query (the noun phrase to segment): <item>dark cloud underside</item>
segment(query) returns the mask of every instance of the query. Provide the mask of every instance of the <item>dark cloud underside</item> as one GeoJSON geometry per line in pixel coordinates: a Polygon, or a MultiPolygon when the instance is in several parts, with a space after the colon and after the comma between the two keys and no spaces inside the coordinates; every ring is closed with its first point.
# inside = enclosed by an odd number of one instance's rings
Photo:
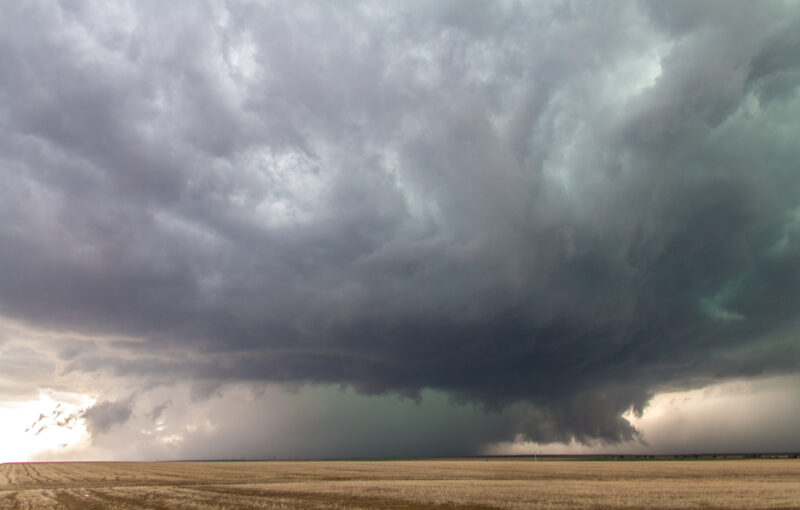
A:
{"type": "MultiPolygon", "coordinates": [[[[8,3],[0,22],[0,151],[0,314],[39,328],[115,339],[71,344],[59,351],[69,371],[138,376],[146,380],[309,382],[351,385],[365,393],[396,392],[413,396],[426,386],[495,408],[523,399],[541,411],[522,431],[537,440],[626,439],[633,431],[618,415],[632,405],[641,407],[656,389],[721,378],[797,371],[800,349],[796,310],[800,309],[800,97],[800,10],[794,2],[483,3],[443,2],[367,4],[207,2],[129,3],[28,1],[8,3]]],[[[131,410],[110,404],[87,417],[98,430],[128,418],[131,410]]]]}

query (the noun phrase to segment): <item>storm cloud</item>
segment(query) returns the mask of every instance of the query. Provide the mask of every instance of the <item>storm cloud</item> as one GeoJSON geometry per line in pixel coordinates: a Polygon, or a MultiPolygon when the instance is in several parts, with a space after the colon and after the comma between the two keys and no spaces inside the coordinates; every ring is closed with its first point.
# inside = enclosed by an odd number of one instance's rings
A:
{"type": "Polygon", "coordinates": [[[86,422],[88,431],[94,435],[106,433],[116,425],[124,424],[131,417],[132,411],[132,399],[129,398],[124,401],[103,401],[92,406],[82,413],[82,417],[86,422]]]}
{"type": "MultiPolygon", "coordinates": [[[[464,445],[522,437],[537,441],[627,441],[636,431],[620,414],[631,407],[641,411],[654,393],[736,378],[796,373],[800,359],[800,168],[800,11],[796,2],[422,2],[333,4],[320,2],[82,2],[33,0],[8,4],[0,21],[0,258],[0,314],[9,321],[56,334],[40,345],[60,361],[64,374],[136,378],[144,386],[191,381],[203,392],[226,382],[348,385],[364,395],[393,394],[416,398],[427,388],[493,411],[520,404],[534,409],[464,445]]],[[[105,402],[86,412],[98,432],[130,418],[131,408],[105,402]]],[[[154,420],[170,409],[164,404],[151,411],[154,420]]]]}

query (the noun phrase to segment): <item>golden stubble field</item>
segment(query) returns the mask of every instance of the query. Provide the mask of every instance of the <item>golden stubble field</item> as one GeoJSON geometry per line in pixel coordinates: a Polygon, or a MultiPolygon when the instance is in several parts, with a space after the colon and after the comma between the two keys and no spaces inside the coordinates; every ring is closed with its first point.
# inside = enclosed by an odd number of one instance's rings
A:
{"type": "Polygon", "coordinates": [[[800,460],[602,461],[538,461],[527,459],[464,460],[286,462],[22,463],[0,465],[0,509],[324,509],[381,508],[385,509],[594,508],[800,508],[800,460]]]}

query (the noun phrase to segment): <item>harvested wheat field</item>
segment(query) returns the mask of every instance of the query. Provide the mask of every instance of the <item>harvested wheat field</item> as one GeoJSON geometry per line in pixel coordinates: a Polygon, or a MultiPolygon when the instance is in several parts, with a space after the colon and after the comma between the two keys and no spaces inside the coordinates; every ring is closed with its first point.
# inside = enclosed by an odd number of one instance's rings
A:
{"type": "Polygon", "coordinates": [[[792,459],[764,460],[640,461],[538,461],[527,459],[466,460],[285,462],[21,463],[0,465],[0,508],[5,509],[207,509],[382,508],[387,509],[596,508],[800,508],[800,461],[792,459]]]}

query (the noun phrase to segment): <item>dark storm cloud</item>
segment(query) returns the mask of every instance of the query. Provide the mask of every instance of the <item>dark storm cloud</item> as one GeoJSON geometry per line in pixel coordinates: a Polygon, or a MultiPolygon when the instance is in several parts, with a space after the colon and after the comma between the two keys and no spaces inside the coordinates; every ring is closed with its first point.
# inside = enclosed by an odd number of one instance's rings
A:
{"type": "Polygon", "coordinates": [[[169,409],[172,405],[172,400],[166,400],[160,404],[155,406],[150,413],[147,414],[147,417],[152,421],[157,421],[161,417],[165,410],[169,409]]]}
{"type": "MultiPolygon", "coordinates": [[[[5,134],[0,141],[0,314],[38,327],[94,335],[98,341],[59,347],[69,371],[141,376],[146,381],[192,378],[209,387],[222,380],[350,384],[364,393],[396,392],[414,397],[425,386],[495,409],[522,399],[540,410],[504,432],[545,440],[627,439],[634,431],[619,415],[665,386],[690,386],[709,379],[796,371],[799,352],[795,311],[800,305],[800,179],[797,167],[800,8],[789,2],[703,2],[497,4],[452,2],[411,4],[229,3],[114,4],[32,1],[9,4],[0,23],[0,126],[5,134]]],[[[97,432],[131,415],[107,402],[86,417],[97,432]]]]}
{"type": "Polygon", "coordinates": [[[132,399],[128,398],[120,401],[104,401],[96,404],[84,411],[81,416],[86,421],[87,430],[94,436],[108,432],[113,426],[123,424],[129,420],[132,414],[132,399]]]}

